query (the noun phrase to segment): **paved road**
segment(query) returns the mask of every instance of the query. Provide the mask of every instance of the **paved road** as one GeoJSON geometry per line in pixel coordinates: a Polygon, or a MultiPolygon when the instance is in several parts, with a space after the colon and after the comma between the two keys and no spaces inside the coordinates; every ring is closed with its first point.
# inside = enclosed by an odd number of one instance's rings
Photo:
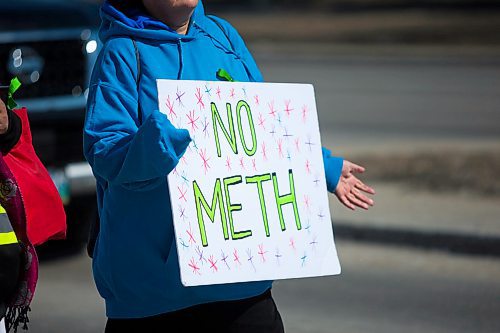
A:
{"type": "Polygon", "coordinates": [[[497,314],[500,309],[500,284],[498,280],[500,269],[500,261],[454,256],[446,254],[386,247],[353,244],[340,242],[338,247],[343,267],[343,275],[336,277],[277,282],[275,294],[284,316],[289,333],[310,332],[346,333],[365,332],[375,333],[426,332],[438,333],[481,332],[500,332],[500,319],[497,314]]]}
{"type": "MultiPolygon", "coordinates": [[[[403,332],[456,333],[460,332],[491,333],[500,331],[500,284],[497,279],[500,274],[500,261],[486,258],[457,256],[444,253],[401,249],[397,248],[339,242],[338,249],[343,267],[342,276],[310,279],[300,279],[275,282],[274,294],[289,333],[319,332],[326,333],[398,333],[403,332]]],[[[90,262],[83,254],[43,263],[41,267],[39,288],[32,309],[30,331],[34,333],[46,332],[51,333],[82,333],[101,332],[104,324],[103,307],[90,275],[90,262]]]]}

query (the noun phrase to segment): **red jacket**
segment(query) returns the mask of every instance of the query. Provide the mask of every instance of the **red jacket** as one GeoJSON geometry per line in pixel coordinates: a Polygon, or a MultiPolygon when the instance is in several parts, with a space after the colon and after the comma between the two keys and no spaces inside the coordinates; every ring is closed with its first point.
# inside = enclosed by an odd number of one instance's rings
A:
{"type": "Polygon", "coordinates": [[[61,239],[66,237],[66,217],[62,201],[56,188],[48,172],[36,154],[32,145],[32,140],[26,107],[21,109],[13,110],[21,119],[22,127],[22,133],[20,138],[16,145],[3,157],[15,178],[19,187],[26,213],[27,229],[27,234],[30,241],[34,246],[39,245],[50,239],[61,239]]]}

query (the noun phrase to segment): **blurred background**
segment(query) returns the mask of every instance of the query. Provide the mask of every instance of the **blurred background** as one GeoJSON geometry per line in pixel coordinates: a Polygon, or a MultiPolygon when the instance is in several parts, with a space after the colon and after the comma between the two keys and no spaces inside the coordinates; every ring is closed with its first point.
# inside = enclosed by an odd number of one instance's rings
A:
{"type": "MultiPolygon", "coordinates": [[[[323,144],[336,154],[367,167],[362,179],[377,190],[375,207],[368,211],[348,211],[331,196],[331,210],[337,247],[343,269],[342,275],[334,277],[276,281],[274,293],[288,332],[450,332],[500,332],[500,0],[325,0],[303,1],[293,0],[213,1],[205,0],[206,12],[225,18],[237,28],[251,50],[267,82],[311,82],[315,87],[323,144]]],[[[0,81],[17,74],[25,84],[19,94],[19,104],[29,107],[35,148],[45,164],[49,167],[66,205],[69,228],[68,241],[49,243],[39,248],[42,262],[39,285],[30,317],[30,332],[102,332],[105,323],[104,308],[91,277],[91,263],[84,250],[88,226],[96,215],[93,181],[81,152],[81,132],[88,76],[98,50],[98,1],[23,1],[9,2],[2,0],[0,6],[0,81]],[[16,57],[22,50],[23,61],[20,65],[16,57]]]]}

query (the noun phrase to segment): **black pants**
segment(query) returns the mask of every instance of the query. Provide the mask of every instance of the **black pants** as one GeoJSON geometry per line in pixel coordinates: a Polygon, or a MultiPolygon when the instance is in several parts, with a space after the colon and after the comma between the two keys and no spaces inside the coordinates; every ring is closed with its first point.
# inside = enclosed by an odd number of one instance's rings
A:
{"type": "Polygon", "coordinates": [[[204,304],[177,311],[156,316],[136,319],[108,319],[105,331],[106,333],[151,332],[181,332],[185,333],[192,332],[245,333],[284,333],[284,326],[270,290],[261,295],[243,300],[217,302],[204,304]]]}

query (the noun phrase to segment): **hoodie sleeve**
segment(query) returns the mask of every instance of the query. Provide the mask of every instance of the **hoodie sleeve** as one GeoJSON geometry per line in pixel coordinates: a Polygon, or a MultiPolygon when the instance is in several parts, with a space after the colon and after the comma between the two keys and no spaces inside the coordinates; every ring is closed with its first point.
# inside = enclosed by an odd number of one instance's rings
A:
{"type": "Polygon", "coordinates": [[[109,42],[102,51],[96,63],[90,86],[84,130],[84,150],[85,156],[92,168],[95,175],[112,184],[119,184],[131,189],[142,190],[156,186],[164,182],[167,175],[176,165],[190,142],[188,130],[174,128],[166,116],[157,110],[153,111],[149,117],[142,122],[138,119],[137,66],[134,48],[131,41],[118,39],[109,42]]]}
{"type": "Polygon", "coordinates": [[[323,147],[322,150],[323,160],[326,177],[327,189],[331,193],[335,192],[335,190],[338,184],[342,171],[343,162],[343,158],[331,156],[331,151],[323,147]]]}

